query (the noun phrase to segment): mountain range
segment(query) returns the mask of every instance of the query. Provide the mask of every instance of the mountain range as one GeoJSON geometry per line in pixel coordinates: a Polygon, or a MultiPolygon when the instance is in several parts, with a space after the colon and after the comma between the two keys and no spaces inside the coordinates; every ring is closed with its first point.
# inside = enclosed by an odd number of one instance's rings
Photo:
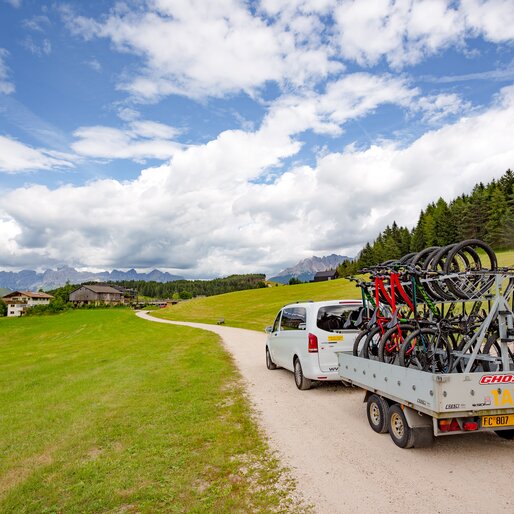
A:
{"type": "Polygon", "coordinates": [[[312,280],[317,272],[331,270],[337,268],[338,265],[347,260],[351,259],[350,257],[333,254],[322,257],[313,256],[302,260],[292,267],[284,269],[275,276],[268,278],[269,281],[287,284],[291,278],[296,278],[303,282],[308,282],[312,280]]]}
{"type": "Polygon", "coordinates": [[[40,273],[33,270],[23,270],[19,272],[12,272],[0,271],[0,287],[15,290],[36,291],[40,289],[45,290],[51,290],[63,286],[68,282],[72,284],[78,284],[91,281],[100,282],[130,280],[155,281],[163,283],[183,279],[183,277],[170,274],[171,273],[154,270],[148,273],[140,273],[133,269],[126,271],[115,270],[99,272],[79,271],[71,267],[64,266],[54,270],[47,270],[40,273]]]}

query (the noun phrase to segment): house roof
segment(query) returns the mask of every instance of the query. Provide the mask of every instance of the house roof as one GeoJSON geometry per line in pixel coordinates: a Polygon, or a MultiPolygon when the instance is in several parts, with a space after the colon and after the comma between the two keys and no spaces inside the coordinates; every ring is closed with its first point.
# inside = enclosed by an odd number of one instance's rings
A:
{"type": "Polygon", "coordinates": [[[83,285],[79,288],[75,290],[77,290],[81,288],[86,288],[94,292],[94,293],[115,294],[121,294],[121,292],[113,287],[109,286],[101,285],[83,285]]]}
{"type": "Polygon", "coordinates": [[[316,273],[315,276],[316,277],[322,278],[323,277],[331,277],[336,275],[337,274],[337,270],[329,270],[327,271],[321,271],[316,273]]]}
{"type": "Polygon", "coordinates": [[[3,298],[8,298],[20,296],[25,296],[31,298],[37,298],[50,299],[54,298],[53,296],[46,293],[41,292],[21,291],[13,291],[3,296],[3,298]]]}

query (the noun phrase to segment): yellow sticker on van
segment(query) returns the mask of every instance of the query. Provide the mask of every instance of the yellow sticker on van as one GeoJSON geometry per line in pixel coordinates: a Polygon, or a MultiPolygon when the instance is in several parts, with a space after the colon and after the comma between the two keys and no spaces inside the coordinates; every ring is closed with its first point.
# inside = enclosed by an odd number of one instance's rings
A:
{"type": "Polygon", "coordinates": [[[328,336],[328,341],[331,342],[343,341],[344,340],[344,336],[342,335],[330,335],[332,336],[328,336]]]}

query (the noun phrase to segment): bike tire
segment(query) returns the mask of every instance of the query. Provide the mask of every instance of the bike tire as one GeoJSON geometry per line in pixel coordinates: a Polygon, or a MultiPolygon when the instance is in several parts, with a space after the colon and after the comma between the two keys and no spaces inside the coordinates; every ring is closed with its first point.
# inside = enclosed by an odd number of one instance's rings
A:
{"type": "Polygon", "coordinates": [[[363,356],[361,355],[362,351],[362,347],[361,344],[363,345],[365,341],[365,338],[369,332],[370,329],[365,329],[360,331],[358,335],[357,335],[353,345],[353,356],[363,356]]]}
{"type": "MultiPolygon", "coordinates": [[[[493,271],[497,269],[497,260],[496,255],[492,248],[486,243],[477,239],[470,239],[457,244],[449,254],[444,266],[444,272],[448,273],[462,271],[476,271],[489,270],[493,271]],[[477,249],[482,251],[485,255],[485,260],[478,254],[477,249]],[[463,259],[468,253],[472,258],[472,262],[467,259],[463,259]],[[459,258],[464,260],[464,265],[459,264],[459,258]]],[[[467,299],[480,297],[488,291],[494,281],[486,275],[482,276],[466,276],[458,283],[453,280],[448,280],[448,287],[459,299],[467,299]]]]}
{"type": "Polygon", "coordinates": [[[365,342],[363,347],[362,356],[367,359],[374,360],[378,360],[378,348],[382,330],[381,326],[376,326],[370,330],[366,337],[365,342]]]}
{"type": "Polygon", "coordinates": [[[399,360],[400,365],[411,368],[433,373],[442,374],[448,373],[452,370],[453,358],[450,343],[446,340],[445,336],[436,329],[428,328],[422,328],[411,333],[406,339],[400,349],[399,360]],[[419,344],[419,341],[415,338],[421,338],[423,344],[419,344]]]}
{"type": "MultiPolygon", "coordinates": [[[[488,338],[486,343],[483,348],[483,355],[490,357],[496,357],[496,362],[487,361],[483,361],[482,365],[485,372],[499,372],[504,371],[503,366],[503,362],[501,356],[501,345],[498,341],[498,334],[491,334],[488,338]]],[[[510,369],[506,371],[511,371],[514,365],[514,356],[510,348],[508,348],[509,357],[510,361],[510,369]]]]}
{"type": "Polygon", "coordinates": [[[401,345],[408,334],[416,328],[414,325],[406,324],[400,324],[402,325],[397,325],[387,330],[381,337],[378,349],[378,361],[393,364],[397,361],[401,345]],[[401,333],[397,332],[400,327],[401,333]]]}

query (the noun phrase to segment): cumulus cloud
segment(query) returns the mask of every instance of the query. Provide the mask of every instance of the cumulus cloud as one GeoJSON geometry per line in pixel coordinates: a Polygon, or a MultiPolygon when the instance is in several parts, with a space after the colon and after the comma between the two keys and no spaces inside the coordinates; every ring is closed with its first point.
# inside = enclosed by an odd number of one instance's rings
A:
{"type": "Polygon", "coordinates": [[[34,148],[13,139],[4,136],[0,136],[0,172],[11,173],[15,173],[39,170],[46,170],[73,167],[73,156],[46,149],[34,148]]]}
{"type": "Polygon", "coordinates": [[[9,77],[10,74],[7,65],[5,64],[5,60],[8,55],[8,51],[0,47],[0,93],[6,94],[10,94],[15,91],[15,87],[9,77]]]}
{"type": "Polygon", "coordinates": [[[385,0],[371,0],[364,3],[351,0],[345,0],[336,8],[335,15],[340,46],[343,56],[354,60],[361,64],[368,65],[376,64],[384,56],[392,67],[400,67],[406,64],[413,64],[420,61],[423,56],[433,54],[442,48],[459,40],[463,35],[465,29],[464,20],[460,12],[444,0],[389,1],[385,0]]]}
{"type": "Polygon", "coordinates": [[[264,0],[251,8],[247,3],[237,0],[170,2],[166,0],[153,0],[131,8],[126,4],[119,4],[104,18],[97,20],[79,15],[68,6],[60,8],[68,28],[75,34],[90,39],[97,37],[109,39],[118,51],[135,55],[143,59],[144,65],[136,74],[128,72],[118,86],[141,100],[156,101],[165,96],[178,94],[196,98],[224,95],[244,91],[251,95],[272,80],[285,90],[291,85],[300,88],[312,86],[329,77],[340,75],[346,68],[343,60],[355,62],[362,66],[373,66],[383,59],[395,70],[412,65],[451,46],[459,50],[465,50],[466,40],[478,36],[497,43],[510,42],[514,39],[514,4],[509,0],[463,0],[457,3],[446,0],[369,0],[363,3],[352,0],[264,0]]]}
{"type": "Polygon", "coordinates": [[[73,33],[87,38],[102,37],[110,39],[117,50],[143,56],[147,67],[139,74],[119,86],[140,98],[155,100],[165,95],[180,94],[193,97],[220,96],[232,92],[246,91],[251,94],[268,81],[302,84],[313,78],[318,79],[343,68],[341,63],[331,60],[329,47],[322,44],[319,34],[324,30],[318,15],[296,14],[286,22],[282,20],[271,23],[257,12],[252,14],[245,3],[234,0],[218,0],[206,3],[200,0],[186,2],[150,1],[144,10],[130,11],[123,7],[112,12],[101,22],[80,16],[66,8],[61,9],[67,25],[73,33]]]}
{"type": "Polygon", "coordinates": [[[256,132],[226,131],[209,143],[181,149],[164,165],[143,170],[136,180],[122,183],[115,180],[98,180],[82,186],[63,186],[52,190],[44,186],[30,186],[16,189],[3,197],[0,221],[9,228],[0,249],[0,265],[12,265],[13,259],[37,255],[41,266],[59,260],[83,267],[158,267],[179,270],[186,276],[209,276],[238,272],[262,271],[272,273],[280,263],[291,262],[307,254],[337,251],[351,255],[394,219],[410,227],[421,208],[441,195],[449,199],[467,190],[478,181],[487,181],[499,175],[514,162],[510,128],[514,122],[514,86],[503,90],[495,105],[485,112],[472,114],[454,123],[427,133],[406,147],[394,141],[384,141],[365,150],[357,150],[351,145],[342,152],[326,154],[313,166],[293,167],[270,183],[255,181],[270,167],[298,151],[295,142],[283,134],[281,141],[263,125],[256,132]]]}
{"type": "Polygon", "coordinates": [[[472,109],[471,103],[463,100],[460,96],[455,93],[441,93],[443,94],[424,96],[419,98],[413,108],[414,111],[418,111],[422,113],[422,120],[430,124],[438,124],[448,119],[469,111],[472,109]]]}
{"type": "Polygon", "coordinates": [[[497,43],[514,40],[514,3],[510,0],[461,0],[462,9],[468,26],[478,34],[481,34],[490,41],[497,43]]]}
{"type": "Polygon", "coordinates": [[[355,0],[342,0],[335,9],[336,31],[341,53],[344,58],[354,60],[362,65],[373,65],[383,58],[394,68],[400,68],[420,62],[425,57],[433,55],[450,46],[464,47],[466,39],[479,36],[496,43],[511,42],[514,38],[514,4],[509,0],[463,0],[456,2],[445,0],[369,0],[365,2],[359,2],[355,0]]]}
{"type": "Polygon", "coordinates": [[[179,131],[173,127],[161,123],[145,120],[134,120],[122,129],[102,126],[81,127],[75,131],[74,135],[77,139],[72,145],[73,150],[83,156],[113,159],[138,159],[152,158],[165,160],[174,155],[182,145],[172,140],[178,135],[179,131]]]}
{"type": "Polygon", "coordinates": [[[270,108],[264,124],[271,130],[279,130],[284,133],[291,134],[300,133],[309,129],[320,134],[338,135],[343,131],[342,127],[349,119],[356,119],[372,112],[382,104],[393,104],[407,108],[412,104],[413,100],[421,92],[416,88],[411,87],[406,79],[387,75],[374,75],[367,73],[354,73],[332,82],[328,83],[324,92],[320,93],[309,92],[302,96],[294,95],[280,97],[270,108]]]}

